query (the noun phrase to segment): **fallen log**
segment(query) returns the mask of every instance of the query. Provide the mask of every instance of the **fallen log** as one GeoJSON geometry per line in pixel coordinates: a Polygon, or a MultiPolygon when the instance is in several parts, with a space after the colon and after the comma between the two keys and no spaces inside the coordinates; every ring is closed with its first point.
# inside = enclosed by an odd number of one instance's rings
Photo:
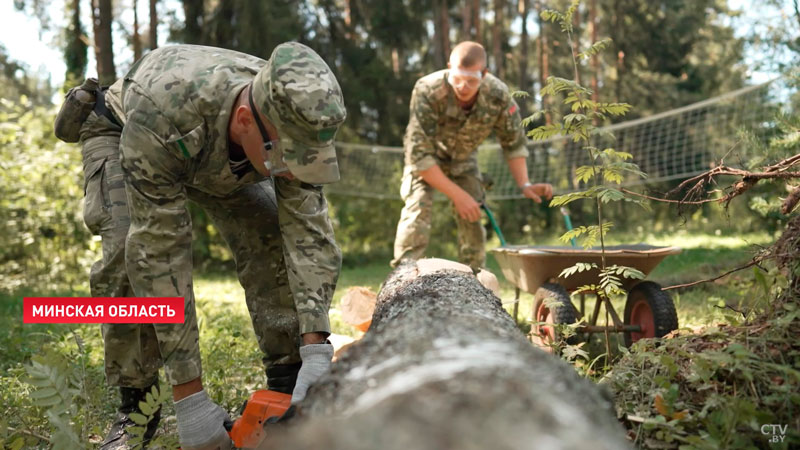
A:
{"type": "Polygon", "coordinates": [[[622,449],[630,447],[608,399],[598,386],[578,376],[573,368],[556,357],[534,348],[525,338],[493,293],[481,285],[473,275],[449,270],[419,276],[415,263],[400,266],[385,282],[379,295],[370,330],[335,363],[330,374],[310,389],[295,418],[281,433],[274,433],[262,448],[322,449],[403,449],[622,449]]]}

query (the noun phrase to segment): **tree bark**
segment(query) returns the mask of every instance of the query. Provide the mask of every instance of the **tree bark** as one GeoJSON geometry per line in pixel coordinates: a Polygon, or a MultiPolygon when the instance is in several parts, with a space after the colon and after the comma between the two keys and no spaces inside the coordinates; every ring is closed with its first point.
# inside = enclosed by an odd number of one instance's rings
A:
{"type": "MultiPolygon", "coordinates": [[[[519,89],[534,94],[529,91],[530,87],[530,77],[528,73],[529,57],[529,36],[527,24],[529,9],[529,0],[519,0],[518,9],[521,19],[521,33],[519,51],[519,89]]],[[[529,101],[526,99],[520,101],[520,107],[522,111],[522,117],[526,117],[531,113],[528,107],[529,101]]]]}
{"type": "Polygon", "coordinates": [[[183,0],[183,5],[185,20],[185,26],[183,32],[184,43],[192,44],[203,44],[202,32],[204,13],[203,0],[183,0]]]}
{"type": "Polygon", "coordinates": [[[434,63],[436,67],[440,68],[445,66],[449,58],[450,49],[449,34],[449,10],[447,0],[433,0],[434,26],[434,63]]]}
{"type": "Polygon", "coordinates": [[[471,10],[471,3],[469,0],[465,0],[462,7],[462,34],[461,41],[466,40],[470,40],[472,36],[472,25],[471,21],[472,17],[471,10]]]}
{"type": "MultiPolygon", "coordinates": [[[[536,7],[540,33],[538,42],[539,58],[540,82],[540,88],[544,87],[549,76],[549,46],[547,32],[548,25],[541,17],[541,13],[543,9],[543,4],[542,0],[537,0],[536,7]]],[[[549,125],[552,121],[551,114],[547,111],[548,101],[543,95],[541,98],[541,106],[542,110],[545,110],[545,123],[549,125]]]]}
{"type": "Polygon", "coordinates": [[[495,73],[500,79],[504,79],[504,59],[502,51],[503,29],[503,9],[505,2],[502,0],[494,0],[494,21],[492,25],[492,50],[495,67],[495,73]]]}
{"type": "Polygon", "coordinates": [[[370,330],[334,363],[331,373],[310,389],[295,418],[285,430],[276,430],[262,448],[324,449],[467,449],[623,449],[630,448],[608,398],[598,386],[578,376],[574,368],[557,358],[533,347],[525,338],[498,299],[471,274],[447,270],[418,276],[416,263],[402,265],[387,279],[379,295],[370,330]]]}
{"type": "Polygon", "coordinates": [[[113,55],[112,26],[112,4],[111,0],[92,0],[92,12],[95,50],[97,65],[98,78],[101,84],[106,85],[111,85],[116,79],[116,74],[113,55]]]}
{"type": "Polygon", "coordinates": [[[152,50],[158,48],[158,39],[157,30],[159,21],[158,19],[157,4],[158,0],[149,0],[149,21],[150,25],[149,32],[149,48],[152,50]]]}
{"type": "Polygon", "coordinates": [[[140,35],[139,31],[138,10],[138,0],[133,0],[133,11],[134,15],[132,43],[133,47],[134,57],[134,62],[139,60],[142,55],[142,48],[140,35]]]}
{"type": "Polygon", "coordinates": [[[70,23],[66,30],[67,38],[66,46],[64,50],[66,68],[65,80],[68,87],[82,82],[85,76],[87,61],[87,46],[85,40],[84,31],[81,20],[80,0],[72,0],[72,7],[70,23]]]}
{"type": "Polygon", "coordinates": [[[441,14],[440,18],[441,22],[441,26],[442,46],[445,65],[449,58],[451,50],[450,39],[450,23],[449,8],[447,0],[440,0],[441,6],[441,14]]]}
{"type": "MultiPolygon", "coordinates": [[[[581,33],[580,28],[580,7],[577,7],[573,15],[573,24],[572,43],[572,47],[573,55],[577,55],[580,51],[580,37],[581,33]]],[[[581,80],[579,68],[580,68],[580,61],[579,61],[575,68],[575,79],[576,83],[581,84],[581,80]]]]}
{"type": "Polygon", "coordinates": [[[472,26],[474,29],[474,34],[472,34],[472,40],[473,40],[482,44],[483,40],[481,34],[481,17],[480,10],[481,4],[480,0],[473,0],[473,5],[471,9],[472,17],[472,26]]]}
{"type": "MultiPolygon", "coordinates": [[[[599,58],[597,54],[593,54],[590,59],[591,74],[590,87],[592,91],[592,101],[599,102],[599,58]]],[[[594,45],[597,41],[597,0],[590,0],[589,13],[589,21],[591,45],[594,45]]],[[[597,120],[595,117],[593,121],[596,126],[597,120]]]]}

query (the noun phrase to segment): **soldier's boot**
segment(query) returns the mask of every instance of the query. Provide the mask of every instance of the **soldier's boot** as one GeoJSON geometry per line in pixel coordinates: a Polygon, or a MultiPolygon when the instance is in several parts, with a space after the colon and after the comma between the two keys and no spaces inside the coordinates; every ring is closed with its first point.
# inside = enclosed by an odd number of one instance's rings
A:
{"type": "Polygon", "coordinates": [[[294,389],[299,371],[302,363],[297,363],[293,364],[275,364],[266,369],[268,389],[269,390],[280,392],[291,395],[294,389]]]}
{"type": "MultiPolygon", "coordinates": [[[[130,417],[131,413],[141,413],[139,406],[139,402],[145,400],[146,395],[150,388],[143,389],[120,387],[121,399],[121,405],[118,410],[115,420],[109,432],[100,447],[100,450],[126,450],[134,447],[127,445],[132,437],[128,430],[131,427],[136,426],[136,424],[130,417]]],[[[146,445],[155,433],[160,419],[161,409],[159,408],[154,414],[152,419],[147,425],[144,436],[144,445],[146,445]]]]}

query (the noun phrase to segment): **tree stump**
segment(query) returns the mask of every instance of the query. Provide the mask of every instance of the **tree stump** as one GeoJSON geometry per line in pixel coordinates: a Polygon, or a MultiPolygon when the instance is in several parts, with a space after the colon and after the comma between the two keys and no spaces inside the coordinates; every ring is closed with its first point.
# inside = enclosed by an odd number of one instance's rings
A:
{"type": "Polygon", "coordinates": [[[580,377],[570,365],[530,345],[493,293],[481,285],[473,275],[449,270],[419,276],[414,263],[402,265],[390,275],[379,294],[371,328],[362,340],[354,344],[334,365],[330,374],[310,389],[295,418],[283,430],[269,429],[271,437],[262,448],[323,449],[374,449],[393,450],[422,449],[623,449],[629,446],[607,395],[596,385],[580,377]]]}

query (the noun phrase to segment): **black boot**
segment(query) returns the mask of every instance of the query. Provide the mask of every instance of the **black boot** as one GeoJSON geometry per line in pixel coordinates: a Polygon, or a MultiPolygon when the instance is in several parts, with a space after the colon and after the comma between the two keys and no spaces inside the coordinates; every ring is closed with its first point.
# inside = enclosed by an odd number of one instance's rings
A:
{"type": "MultiPolygon", "coordinates": [[[[151,389],[150,387],[143,389],[120,387],[121,397],[122,401],[114,422],[109,432],[100,447],[100,450],[126,450],[133,447],[127,445],[132,436],[127,432],[128,428],[137,425],[129,418],[131,413],[141,413],[139,406],[139,402],[145,400],[146,395],[151,389]]],[[[152,419],[147,425],[142,448],[144,448],[155,433],[159,422],[161,409],[159,408],[154,414],[152,419]]]]}
{"type": "Polygon", "coordinates": [[[294,389],[299,371],[302,363],[296,363],[294,364],[276,364],[269,367],[266,371],[267,376],[268,390],[275,391],[291,395],[294,389]]]}

